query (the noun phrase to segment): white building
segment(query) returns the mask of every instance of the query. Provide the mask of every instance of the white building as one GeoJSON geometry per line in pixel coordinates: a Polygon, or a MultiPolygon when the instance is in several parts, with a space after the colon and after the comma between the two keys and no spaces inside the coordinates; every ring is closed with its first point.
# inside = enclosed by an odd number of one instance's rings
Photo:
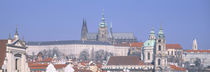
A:
{"type": "MultiPolygon", "coordinates": [[[[32,55],[34,53],[36,56],[40,51],[45,50],[54,49],[54,48],[58,49],[58,50],[66,55],[72,54],[74,55],[78,58],[81,51],[85,50],[89,52],[89,55],[92,55],[92,52],[99,51],[97,50],[102,50],[113,53],[115,57],[116,56],[127,56],[128,50],[131,47],[125,46],[115,46],[107,42],[94,41],[90,41],[74,40],[67,40],[63,41],[51,41],[35,42],[29,42],[27,43],[28,47],[27,50],[27,54],[32,55]]],[[[91,57],[93,56],[91,56],[89,56],[91,57]]]]}
{"type": "Polygon", "coordinates": [[[26,54],[26,48],[24,40],[20,40],[18,34],[18,33],[16,29],[16,34],[14,35],[14,39],[11,38],[11,36],[9,36],[9,39],[4,40],[0,40],[0,72],[30,72],[30,70],[28,66],[25,54],[26,54]]]}

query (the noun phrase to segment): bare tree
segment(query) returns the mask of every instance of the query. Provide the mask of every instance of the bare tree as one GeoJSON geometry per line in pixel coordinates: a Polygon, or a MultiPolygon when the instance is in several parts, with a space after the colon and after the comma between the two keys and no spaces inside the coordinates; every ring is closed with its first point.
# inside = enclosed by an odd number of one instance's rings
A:
{"type": "Polygon", "coordinates": [[[102,50],[99,50],[95,52],[95,61],[102,62],[103,60],[107,60],[109,58],[107,57],[113,56],[113,53],[102,50]]]}
{"type": "Polygon", "coordinates": [[[80,58],[80,60],[85,61],[89,60],[89,54],[88,50],[82,50],[84,51],[80,52],[79,60],[80,58]]]}

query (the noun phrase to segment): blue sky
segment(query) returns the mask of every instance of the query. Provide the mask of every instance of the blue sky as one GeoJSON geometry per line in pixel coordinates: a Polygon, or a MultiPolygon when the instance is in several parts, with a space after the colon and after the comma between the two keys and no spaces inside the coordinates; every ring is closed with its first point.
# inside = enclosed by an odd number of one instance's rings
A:
{"type": "Polygon", "coordinates": [[[144,41],[148,39],[148,35],[153,24],[156,34],[159,29],[161,23],[166,37],[166,43],[177,43],[181,44],[184,49],[191,49],[193,39],[197,37],[198,45],[199,49],[210,49],[209,44],[210,38],[210,30],[208,29],[210,26],[210,0],[148,0],[9,0],[0,0],[0,39],[7,39],[9,34],[10,33],[14,35],[16,26],[17,25],[21,37],[24,36],[26,41],[40,41],[63,40],[79,40],[80,38],[82,22],[83,18],[87,19],[87,23],[89,32],[98,32],[98,25],[100,22],[102,11],[104,9],[106,21],[109,25],[111,21],[113,25],[113,32],[134,32],[139,41],[144,41]]]}

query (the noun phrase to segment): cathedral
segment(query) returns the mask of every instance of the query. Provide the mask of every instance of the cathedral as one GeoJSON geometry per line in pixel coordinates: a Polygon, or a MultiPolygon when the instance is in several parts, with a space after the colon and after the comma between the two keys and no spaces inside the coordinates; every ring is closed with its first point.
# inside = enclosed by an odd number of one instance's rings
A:
{"type": "Polygon", "coordinates": [[[99,25],[98,32],[96,33],[89,33],[88,31],[87,24],[85,20],[83,20],[83,23],[81,33],[81,40],[84,41],[95,41],[108,42],[112,44],[128,43],[133,42],[137,42],[137,40],[135,36],[134,37],[134,33],[130,32],[112,32],[112,23],[109,30],[108,29],[107,23],[105,21],[104,12],[103,12],[101,20],[101,23],[99,25]]]}

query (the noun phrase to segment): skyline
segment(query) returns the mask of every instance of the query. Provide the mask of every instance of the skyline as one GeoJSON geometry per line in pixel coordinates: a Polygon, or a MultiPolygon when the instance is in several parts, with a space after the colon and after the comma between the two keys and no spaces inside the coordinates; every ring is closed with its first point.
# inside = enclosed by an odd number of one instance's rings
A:
{"type": "Polygon", "coordinates": [[[159,1],[146,1],[140,0],[142,1],[122,1],[119,4],[118,1],[93,1],[95,2],[87,1],[82,2],[78,1],[70,2],[72,1],[40,1],[42,2],[36,1],[0,1],[0,27],[1,39],[7,39],[10,32],[13,36],[15,34],[16,24],[18,27],[18,29],[21,39],[23,35],[26,41],[44,41],[67,40],[80,40],[80,37],[82,25],[82,20],[86,18],[88,30],[90,32],[98,32],[98,25],[101,21],[102,13],[102,9],[104,9],[105,19],[109,27],[111,22],[113,27],[113,32],[134,32],[134,33],[138,40],[143,42],[147,40],[149,36],[149,33],[153,25],[156,35],[159,30],[160,24],[162,24],[163,30],[166,37],[166,43],[177,43],[181,44],[184,49],[191,49],[192,47],[193,39],[196,38],[198,43],[198,49],[209,49],[208,45],[210,34],[210,30],[208,30],[210,22],[210,1],[206,0],[200,1],[194,0],[180,1],[182,0],[174,1],[167,1],[163,0],[159,1]]]}

